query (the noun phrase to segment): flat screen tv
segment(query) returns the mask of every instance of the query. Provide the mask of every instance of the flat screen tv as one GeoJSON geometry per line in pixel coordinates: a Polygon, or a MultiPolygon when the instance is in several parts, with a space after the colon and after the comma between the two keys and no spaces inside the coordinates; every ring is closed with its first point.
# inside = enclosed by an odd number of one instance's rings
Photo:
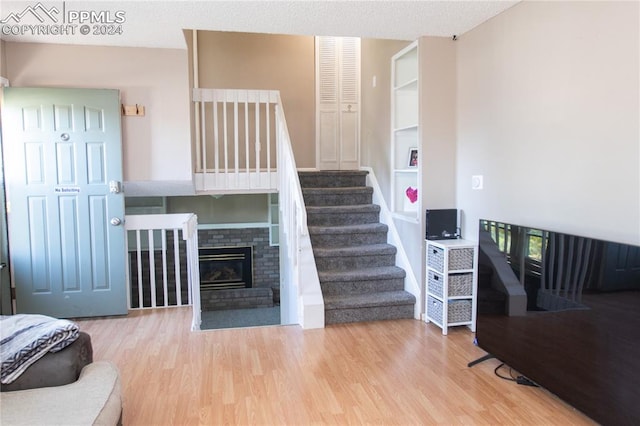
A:
{"type": "Polygon", "coordinates": [[[640,425],[640,247],[481,219],[479,241],[479,274],[477,336],[478,346],[530,380],[545,388],[601,424],[622,425],[640,425]]]}

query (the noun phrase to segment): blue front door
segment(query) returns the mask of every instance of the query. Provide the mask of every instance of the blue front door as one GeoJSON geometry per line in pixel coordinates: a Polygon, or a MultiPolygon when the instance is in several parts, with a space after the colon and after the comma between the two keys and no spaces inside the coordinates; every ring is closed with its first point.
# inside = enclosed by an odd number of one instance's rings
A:
{"type": "Polygon", "coordinates": [[[39,313],[62,318],[127,314],[127,305],[125,278],[124,203],[120,185],[122,178],[122,153],[119,91],[114,90],[35,88],[4,88],[2,109],[3,155],[6,187],[11,275],[16,291],[17,313],[39,313]]]}

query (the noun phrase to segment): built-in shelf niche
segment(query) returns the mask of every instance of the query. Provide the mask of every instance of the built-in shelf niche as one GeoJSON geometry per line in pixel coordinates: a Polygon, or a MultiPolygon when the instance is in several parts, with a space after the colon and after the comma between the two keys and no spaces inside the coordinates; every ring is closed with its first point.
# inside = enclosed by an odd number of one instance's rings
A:
{"type": "Polygon", "coordinates": [[[408,221],[417,222],[420,205],[419,197],[414,203],[407,195],[407,189],[417,190],[420,195],[419,176],[420,164],[411,165],[411,153],[420,149],[419,128],[419,116],[418,43],[414,42],[393,56],[391,63],[393,86],[391,90],[392,111],[391,116],[391,131],[392,149],[391,168],[392,172],[391,181],[392,192],[391,207],[394,217],[408,221]]]}

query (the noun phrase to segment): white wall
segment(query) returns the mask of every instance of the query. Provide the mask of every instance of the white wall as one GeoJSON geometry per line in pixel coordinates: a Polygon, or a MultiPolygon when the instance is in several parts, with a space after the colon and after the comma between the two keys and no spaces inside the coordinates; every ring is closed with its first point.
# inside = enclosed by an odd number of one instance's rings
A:
{"type": "MultiPolygon", "coordinates": [[[[456,50],[457,42],[450,38],[438,37],[421,37],[419,41],[420,81],[420,114],[421,142],[420,161],[422,168],[421,194],[423,210],[455,208],[456,198],[456,76],[456,50]]],[[[425,228],[420,234],[425,235],[425,228]]]]}
{"type": "Polygon", "coordinates": [[[124,116],[122,122],[123,131],[124,181],[192,181],[189,105],[188,63],[186,50],[81,46],[6,42],[5,48],[8,76],[13,87],[30,86],[96,88],[111,88],[120,90],[123,103],[145,105],[146,115],[142,117],[124,116]]]}
{"type": "Polygon", "coordinates": [[[391,206],[391,128],[391,58],[410,43],[409,41],[371,39],[361,39],[361,165],[373,168],[387,205],[391,206]],[[375,77],[375,86],[372,84],[375,77]]]}
{"type": "Polygon", "coordinates": [[[476,239],[478,218],[485,218],[640,245],[639,42],[639,2],[522,2],[459,38],[457,49],[458,88],[457,95],[457,205],[464,212],[463,231],[465,237],[476,239]],[[471,191],[471,175],[484,175],[484,190],[471,191]]]}
{"type": "Polygon", "coordinates": [[[7,74],[6,71],[7,66],[6,63],[5,50],[6,50],[5,46],[5,42],[4,40],[0,40],[0,77],[5,77],[5,79],[7,74]]]}

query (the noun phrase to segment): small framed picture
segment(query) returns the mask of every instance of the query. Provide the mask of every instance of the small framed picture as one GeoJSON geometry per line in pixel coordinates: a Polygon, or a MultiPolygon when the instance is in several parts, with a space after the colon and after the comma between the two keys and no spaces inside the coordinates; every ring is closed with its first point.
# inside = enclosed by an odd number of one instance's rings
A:
{"type": "Polygon", "coordinates": [[[409,150],[408,167],[413,168],[417,167],[418,165],[418,149],[416,148],[410,148],[409,150]]]}

